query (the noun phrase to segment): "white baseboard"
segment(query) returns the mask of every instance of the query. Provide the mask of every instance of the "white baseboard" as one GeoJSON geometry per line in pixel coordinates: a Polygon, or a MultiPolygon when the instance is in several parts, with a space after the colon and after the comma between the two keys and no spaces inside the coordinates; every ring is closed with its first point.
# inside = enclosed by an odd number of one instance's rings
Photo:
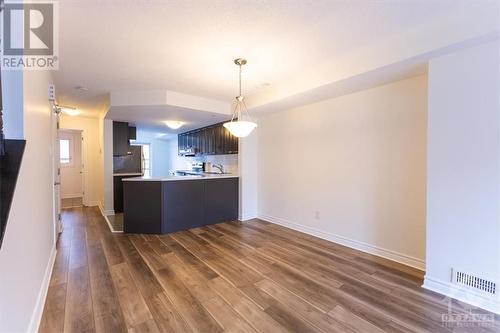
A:
{"type": "Polygon", "coordinates": [[[106,211],[104,211],[102,206],[100,202],[98,205],[98,206],[100,210],[101,214],[107,223],[107,224],[109,228],[112,233],[123,233],[123,231],[119,231],[115,230],[114,229],[111,224],[107,216],[111,215],[115,215],[114,213],[115,213],[113,209],[113,213],[114,214],[106,214],[106,211]]]}
{"type": "Polygon", "coordinates": [[[426,275],[422,287],[429,290],[436,292],[445,296],[450,297],[469,304],[489,311],[500,315],[500,300],[472,290],[468,288],[461,287],[451,282],[443,281],[426,275]]]}
{"type": "Polygon", "coordinates": [[[345,237],[306,226],[288,221],[281,218],[260,214],[259,218],[263,220],[299,231],[348,247],[364,252],[375,255],[413,267],[423,271],[425,270],[425,261],[421,259],[417,258],[391,250],[386,249],[359,241],[351,239],[345,237]]]}
{"type": "Polygon", "coordinates": [[[86,206],[92,207],[96,206],[100,206],[100,202],[98,201],[89,201],[86,206]]]}
{"type": "Polygon", "coordinates": [[[61,196],[61,199],[65,199],[82,198],[83,200],[83,194],[69,194],[67,195],[61,196]]]}
{"type": "Polygon", "coordinates": [[[28,328],[28,332],[38,332],[42,316],[47,295],[52,273],[56,257],[57,250],[56,249],[56,244],[54,244],[51,250],[48,262],[46,267],[45,272],[35,306],[28,328]]]}
{"type": "Polygon", "coordinates": [[[102,215],[104,216],[115,215],[115,211],[113,210],[105,210],[103,206],[102,207],[102,202],[98,202],[97,206],[98,206],[100,210],[102,215]]]}
{"type": "Polygon", "coordinates": [[[248,213],[240,214],[239,216],[239,220],[241,221],[245,221],[257,218],[258,216],[256,212],[251,212],[253,213],[248,213]]]}

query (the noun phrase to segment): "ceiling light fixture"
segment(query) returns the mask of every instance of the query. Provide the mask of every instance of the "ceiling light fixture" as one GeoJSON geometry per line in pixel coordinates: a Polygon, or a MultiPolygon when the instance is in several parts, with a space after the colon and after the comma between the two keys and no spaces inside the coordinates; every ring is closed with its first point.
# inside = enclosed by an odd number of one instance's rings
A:
{"type": "Polygon", "coordinates": [[[184,123],[180,121],[168,120],[163,122],[170,128],[176,130],[183,126],[184,124],[184,123]]]}
{"type": "Polygon", "coordinates": [[[90,90],[86,87],[82,86],[77,86],[73,88],[75,88],[75,89],[82,92],[86,92],[90,90]]]}
{"type": "Polygon", "coordinates": [[[72,116],[76,116],[80,114],[80,112],[77,108],[73,107],[63,106],[57,106],[60,110],[62,112],[68,115],[72,116]]]}
{"type": "Polygon", "coordinates": [[[224,127],[228,129],[230,133],[239,138],[245,137],[249,135],[257,126],[257,125],[252,119],[247,109],[244,99],[242,95],[241,80],[242,66],[246,64],[247,60],[240,58],[234,60],[235,64],[239,66],[239,96],[236,97],[236,103],[234,111],[232,116],[231,121],[224,123],[224,127]]]}

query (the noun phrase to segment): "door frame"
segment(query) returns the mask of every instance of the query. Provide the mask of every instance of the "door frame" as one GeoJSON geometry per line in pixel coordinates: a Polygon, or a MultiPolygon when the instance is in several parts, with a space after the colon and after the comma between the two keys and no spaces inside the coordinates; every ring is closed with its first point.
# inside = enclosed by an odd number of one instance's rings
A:
{"type": "MultiPolygon", "coordinates": [[[[58,145],[59,143],[60,135],[62,132],[71,133],[76,133],[80,134],[81,140],[81,174],[82,194],[82,205],[87,206],[88,204],[86,180],[86,150],[84,132],[83,130],[67,128],[59,128],[58,133],[58,145]]],[[[59,160],[59,168],[61,166],[59,160]]],[[[61,198],[62,200],[62,195],[61,198]]]]}
{"type": "Polygon", "coordinates": [[[54,227],[54,244],[57,240],[59,235],[63,231],[63,227],[61,217],[61,206],[60,183],[60,164],[59,141],[60,112],[60,110],[53,103],[52,105],[51,120],[52,138],[53,172],[53,195],[54,227]]]}

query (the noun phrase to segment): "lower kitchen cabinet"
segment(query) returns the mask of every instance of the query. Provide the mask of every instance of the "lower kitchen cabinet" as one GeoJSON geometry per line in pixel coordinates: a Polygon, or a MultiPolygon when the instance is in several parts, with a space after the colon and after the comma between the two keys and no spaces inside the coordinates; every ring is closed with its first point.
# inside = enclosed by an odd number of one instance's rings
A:
{"type": "Polygon", "coordinates": [[[123,196],[123,179],[128,178],[138,177],[142,175],[138,174],[136,175],[123,176],[119,176],[117,175],[113,176],[113,188],[114,208],[114,212],[117,213],[122,213],[124,205],[123,204],[124,201],[123,196]]]}
{"type": "Polygon", "coordinates": [[[205,201],[204,208],[205,206],[204,218],[207,224],[214,223],[218,223],[237,219],[238,215],[238,178],[223,178],[225,179],[209,180],[205,180],[205,201]]]}
{"type": "Polygon", "coordinates": [[[124,233],[144,233],[163,234],[238,219],[239,201],[239,178],[234,176],[229,178],[207,179],[194,179],[188,180],[184,179],[163,181],[159,180],[128,180],[123,181],[124,197],[124,233]]]}

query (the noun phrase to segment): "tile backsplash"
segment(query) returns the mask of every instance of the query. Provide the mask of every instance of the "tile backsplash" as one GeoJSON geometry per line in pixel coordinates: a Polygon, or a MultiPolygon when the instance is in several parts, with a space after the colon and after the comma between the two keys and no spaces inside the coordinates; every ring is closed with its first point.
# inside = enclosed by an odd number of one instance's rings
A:
{"type": "Polygon", "coordinates": [[[170,141],[170,170],[185,170],[190,168],[192,162],[196,161],[203,162],[207,162],[221,164],[224,166],[225,171],[234,174],[238,174],[239,171],[238,166],[238,154],[218,155],[210,155],[195,157],[186,157],[178,156],[177,145],[177,139],[170,141]]]}
{"type": "Polygon", "coordinates": [[[177,156],[172,162],[172,170],[182,170],[189,169],[192,162],[196,161],[201,162],[207,162],[221,164],[224,166],[225,171],[234,174],[238,174],[238,154],[231,154],[229,155],[211,155],[199,157],[185,157],[177,156]]]}

